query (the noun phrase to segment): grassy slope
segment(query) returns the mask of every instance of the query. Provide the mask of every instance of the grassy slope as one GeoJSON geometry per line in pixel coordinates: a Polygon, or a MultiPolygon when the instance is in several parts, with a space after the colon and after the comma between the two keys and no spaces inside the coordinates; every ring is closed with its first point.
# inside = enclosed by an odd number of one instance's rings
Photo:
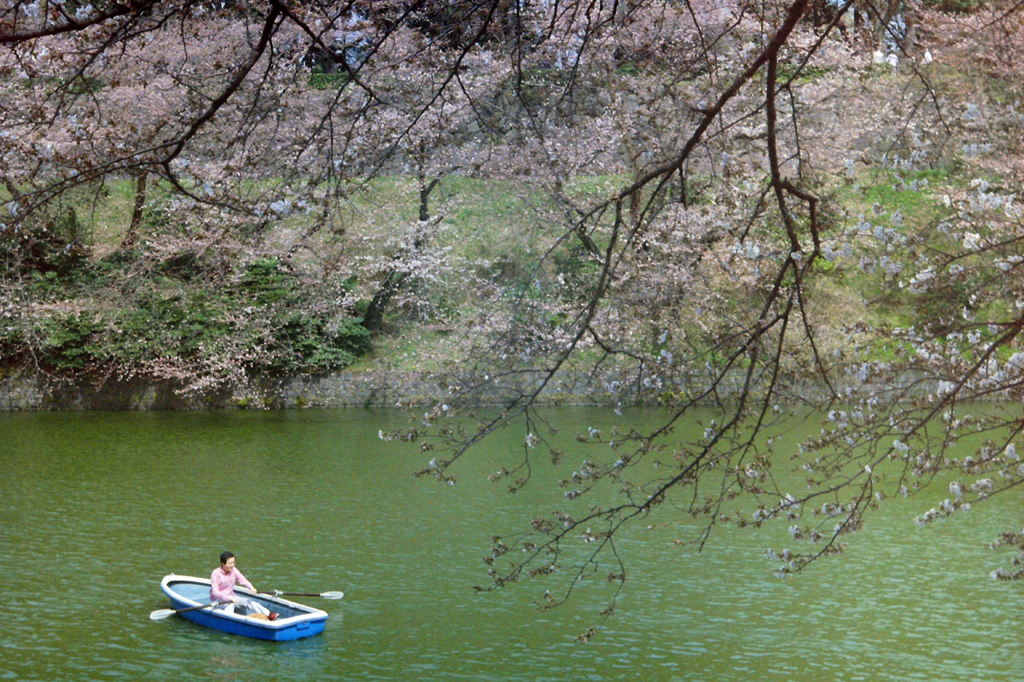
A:
{"type": "MultiPolygon", "coordinates": [[[[543,191],[524,183],[511,185],[508,179],[476,179],[449,175],[431,195],[431,214],[443,216],[443,228],[435,237],[434,246],[448,248],[453,257],[469,262],[507,263],[519,276],[541,253],[553,232],[542,227],[550,206],[543,191]]],[[[945,165],[928,171],[902,171],[858,162],[850,173],[825,184],[823,191],[832,193],[848,226],[861,216],[902,214],[906,232],[922,230],[950,211],[942,202],[949,195],[963,195],[978,172],[953,155],[945,165]]],[[[347,234],[361,237],[343,242],[335,233],[318,233],[298,255],[298,262],[313,279],[323,276],[320,254],[344,247],[347,262],[393,253],[395,225],[415,225],[419,186],[410,178],[380,178],[355,195],[346,215],[338,217],[347,234]]],[[[822,318],[814,321],[832,346],[845,343],[836,330],[853,321],[898,325],[913,323],[908,308],[886,288],[884,281],[860,272],[854,259],[840,261],[833,272],[816,284],[822,318]]],[[[81,238],[88,244],[93,262],[99,263],[113,255],[127,228],[132,209],[133,186],[127,181],[109,183],[103,192],[75,198],[81,238]]],[[[399,369],[422,369],[427,358],[444,356],[453,340],[440,325],[399,315],[387,334],[377,337],[374,352],[356,361],[356,368],[384,366],[399,369]]],[[[112,307],[117,297],[102,289],[109,284],[101,278],[93,283],[57,291],[55,287],[30,287],[26,290],[39,296],[36,312],[112,307]]],[[[858,99],[867,101],[906,96],[905,81],[880,70],[870,77],[846,84],[858,99]]],[[[146,282],[155,297],[165,300],[178,298],[191,304],[207,295],[205,282],[163,276],[146,282]]],[[[824,134],[820,138],[830,146],[813,151],[840,169],[846,159],[858,156],[851,136],[824,134]]],[[[263,250],[288,250],[304,230],[301,218],[279,222],[263,250]]],[[[619,178],[601,177],[579,181],[567,190],[580,198],[605,196],[619,178]]],[[[947,74],[938,84],[947,89],[962,88],[965,81],[955,74],[947,74]]],[[[374,282],[363,279],[361,295],[371,294],[374,282]]],[[[160,189],[151,188],[151,204],[160,202],[160,189]]],[[[815,147],[813,134],[807,146],[815,147]]]]}

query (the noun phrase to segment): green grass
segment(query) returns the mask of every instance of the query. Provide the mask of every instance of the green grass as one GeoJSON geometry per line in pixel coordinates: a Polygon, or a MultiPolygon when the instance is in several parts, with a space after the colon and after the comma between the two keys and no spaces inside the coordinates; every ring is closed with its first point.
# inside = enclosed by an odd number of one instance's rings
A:
{"type": "Polygon", "coordinates": [[[857,194],[850,193],[846,197],[850,206],[870,210],[879,205],[889,216],[898,213],[918,225],[929,223],[939,217],[945,212],[940,201],[935,195],[943,186],[947,178],[940,171],[912,172],[903,172],[886,169],[880,169],[871,172],[870,176],[863,178],[857,194]]]}
{"type": "Polygon", "coordinates": [[[796,67],[792,65],[781,65],[778,72],[778,81],[783,82],[787,82],[796,76],[794,82],[798,84],[804,84],[809,83],[824,77],[833,72],[832,68],[826,67],[806,66],[797,73],[796,67]]]}
{"type": "Polygon", "coordinates": [[[348,73],[324,73],[321,71],[316,71],[308,76],[308,84],[313,88],[319,90],[338,90],[351,81],[351,78],[348,73]]]}

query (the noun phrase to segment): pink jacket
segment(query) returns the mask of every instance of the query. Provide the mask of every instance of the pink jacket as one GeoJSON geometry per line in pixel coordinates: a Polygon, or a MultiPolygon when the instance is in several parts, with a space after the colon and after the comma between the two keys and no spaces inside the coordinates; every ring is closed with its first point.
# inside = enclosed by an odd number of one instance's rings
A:
{"type": "Polygon", "coordinates": [[[235,596],[234,591],[234,587],[236,583],[253,590],[253,586],[241,573],[238,569],[233,567],[230,573],[225,574],[223,570],[219,567],[212,572],[211,581],[210,597],[212,601],[222,603],[232,602],[235,596]]]}

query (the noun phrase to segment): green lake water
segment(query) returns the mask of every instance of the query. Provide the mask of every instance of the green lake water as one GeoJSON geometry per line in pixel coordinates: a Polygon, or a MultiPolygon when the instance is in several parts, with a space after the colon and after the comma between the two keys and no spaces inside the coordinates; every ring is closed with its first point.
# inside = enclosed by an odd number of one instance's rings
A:
{"type": "MultiPolygon", "coordinates": [[[[943,523],[917,528],[911,519],[933,503],[920,500],[887,503],[851,541],[848,553],[784,580],[775,577],[763,550],[784,545],[785,528],[765,531],[722,530],[702,555],[678,547],[672,540],[686,532],[685,519],[659,514],[619,542],[630,576],[615,613],[589,644],[576,643],[610,595],[607,583],[583,584],[566,606],[541,612],[532,607],[538,588],[528,583],[485,594],[472,589],[488,580],[483,562],[492,537],[552,511],[543,466],[527,490],[512,497],[485,478],[522,440],[512,435],[487,442],[457,468],[458,485],[448,486],[411,476],[430,459],[413,445],[380,441],[378,431],[403,427],[408,416],[398,411],[335,411],[168,413],[44,413],[0,414],[0,680],[61,682],[103,680],[523,680],[616,680],[732,682],[758,680],[920,680],[929,682],[1020,680],[1024,669],[1024,585],[993,581],[988,574],[1009,559],[984,547],[1001,530],[1019,528],[1024,520],[1023,500],[1006,496],[943,523]],[[169,606],[158,584],[168,572],[208,577],[222,549],[235,551],[239,567],[261,591],[346,591],[343,601],[299,599],[331,613],[325,633],[309,640],[275,644],[212,632],[177,617],[151,622],[149,612],[169,606]]],[[[610,411],[565,409],[551,415],[566,435],[622,419],[610,411]]]]}

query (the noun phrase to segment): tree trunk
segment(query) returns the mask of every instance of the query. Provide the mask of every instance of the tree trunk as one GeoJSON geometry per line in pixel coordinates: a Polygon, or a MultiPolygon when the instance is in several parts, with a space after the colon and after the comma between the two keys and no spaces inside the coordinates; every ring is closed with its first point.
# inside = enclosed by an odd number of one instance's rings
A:
{"type": "Polygon", "coordinates": [[[917,4],[913,2],[906,2],[903,9],[904,17],[904,22],[906,26],[906,35],[904,49],[907,54],[911,56],[916,55],[916,45],[918,25],[919,21],[917,4]]]}
{"type": "Polygon", "coordinates": [[[119,250],[123,252],[133,248],[137,239],[143,216],[144,207],[147,195],[148,172],[142,169],[136,177],[136,188],[133,212],[129,227],[120,245],[119,250]]]}
{"type": "Polygon", "coordinates": [[[421,187],[420,194],[419,220],[422,222],[427,222],[430,218],[428,203],[429,195],[440,181],[440,178],[435,178],[427,185],[421,187]]]}
{"type": "MultiPolygon", "coordinates": [[[[383,320],[384,312],[409,275],[391,268],[385,276],[368,306],[362,323],[365,328],[371,331],[377,331],[383,328],[383,320]]],[[[440,182],[439,177],[424,185],[421,177],[419,216],[421,224],[430,220],[429,203],[429,195],[440,182]]],[[[416,251],[423,247],[424,239],[424,233],[419,231],[413,241],[412,250],[416,251]]]]}

